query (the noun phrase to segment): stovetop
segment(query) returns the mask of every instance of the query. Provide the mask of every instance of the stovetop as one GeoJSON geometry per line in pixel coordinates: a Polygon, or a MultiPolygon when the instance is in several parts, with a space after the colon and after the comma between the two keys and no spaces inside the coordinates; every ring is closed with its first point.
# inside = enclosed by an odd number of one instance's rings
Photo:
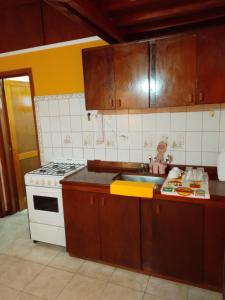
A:
{"type": "Polygon", "coordinates": [[[83,164],[73,163],[57,163],[51,162],[53,163],[49,163],[40,168],[33,171],[29,172],[29,174],[44,175],[63,176],[64,176],[71,173],[72,172],[77,170],[84,166],[83,164]]]}

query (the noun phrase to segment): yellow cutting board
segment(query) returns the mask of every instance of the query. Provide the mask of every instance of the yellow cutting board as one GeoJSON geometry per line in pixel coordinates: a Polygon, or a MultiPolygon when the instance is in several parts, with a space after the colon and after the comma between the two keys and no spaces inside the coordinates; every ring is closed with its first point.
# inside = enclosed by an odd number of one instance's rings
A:
{"type": "Polygon", "coordinates": [[[110,186],[110,193],[113,194],[119,195],[136,197],[153,198],[153,192],[155,184],[156,183],[142,182],[138,182],[124,181],[116,180],[112,182],[110,186]]]}

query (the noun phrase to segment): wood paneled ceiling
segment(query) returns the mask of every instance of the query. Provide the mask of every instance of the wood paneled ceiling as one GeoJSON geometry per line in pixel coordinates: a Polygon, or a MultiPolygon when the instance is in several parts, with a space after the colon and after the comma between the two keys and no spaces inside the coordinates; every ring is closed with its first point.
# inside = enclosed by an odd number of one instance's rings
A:
{"type": "Polygon", "coordinates": [[[125,41],[131,41],[149,38],[160,35],[187,30],[191,30],[200,27],[216,24],[225,23],[225,0],[43,0],[52,6],[72,20],[85,25],[87,29],[110,43],[115,43],[125,41]]]}

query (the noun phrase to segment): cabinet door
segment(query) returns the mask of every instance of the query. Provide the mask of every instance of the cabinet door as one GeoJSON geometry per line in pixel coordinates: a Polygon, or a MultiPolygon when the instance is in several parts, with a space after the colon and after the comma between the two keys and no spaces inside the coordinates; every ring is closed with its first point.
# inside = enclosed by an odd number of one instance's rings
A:
{"type": "Polygon", "coordinates": [[[195,205],[162,200],[162,201],[153,201],[153,271],[163,275],[171,276],[187,280],[191,282],[199,282],[202,280],[203,264],[203,207],[199,205],[195,205]]]}
{"type": "Polygon", "coordinates": [[[225,102],[225,55],[224,57],[225,49],[225,27],[220,28],[214,28],[203,31],[199,33],[198,38],[198,88],[197,99],[198,103],[218,103],[225,102]]]}
{"type": "Polygon", "coordinates": [[[172,37],[173,38],[160,39],[155,42],[155,82],[151,82],[151,91],[155,89],[155,103],[153,98],[150,104],[159,107],[166,107],[190,105],[194,104],[196,75],[196,35],[184,35],[186,36],[172,37]]]}
{"type": "Polygon", "coordinates": [[[224,263],[225,243],[225,205],[222,207],[216,207],[215,205],[212,207],[209,206],[205,208],[205,283],[213,287],[218,288],[222,290],[223,282],[224,263]]]}
{"type": "Polygon", "coordinates": [[[139,108],[149,108],[149,44],[146,42],[142,43],[138,43],[122,45],[117,45],[113,47],[114,53],[114,61],[115,83],[116,105],[116,109],[124,109],[128,108],[132,109],[139,108]]]}
{"type": "Polygon", "coordinates": [[[113,63],[112,48],[107,46],[108,47],[102,47],[90,49],[86,49],[82,51],[83,61],[83,68],[84,78],[85,94],[86,108],[91,110],[92,109],[111,109],[115,108],[114,91],[114,80],[113,63]]]}
{"type": "Polygon", "coordinates": [[[99,205],[100,213],[101,243],[102,260],[114,264],[116,264],[134,268],[140,268],[140,229],[139,206],[139,199],[130,197],[111,195],[101,196],[99,205]]]}
{"type": "Polygon", "coordinates": [[[65,225],[66,237],[67,251],[72,255],[85,258],[94,259],[100,259],[100,247],[99,234],[98,211],[98,203],[94,197],[93,193],[75,191],[71,190],[63,190],[63,197],[64,211],[65,225]]]}
{"type": "Polygon", "coordinates": [[[142,260],[142,266],[143,270],[151,271],[152,269],[152,204],[153,202],[148,199],[141,199],[141,240],[142,260]]]}

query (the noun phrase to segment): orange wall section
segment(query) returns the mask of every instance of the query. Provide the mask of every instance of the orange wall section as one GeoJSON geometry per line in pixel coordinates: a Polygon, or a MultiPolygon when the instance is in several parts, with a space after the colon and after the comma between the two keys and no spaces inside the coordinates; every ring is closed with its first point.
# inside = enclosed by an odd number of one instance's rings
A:
{"type": "Polygon", "coordinates": [[[104,45],[107,43],[102,40],[96,41],[49,49],[20,54],[4,57],[0,57],[0,72],[26,68],[31,68],[33,75],[35,91],[35,96],[58,94],[75,93],[84,91],[82,61],[82,56],[81,52],[83,48],[86,48],[104,45]]]}

